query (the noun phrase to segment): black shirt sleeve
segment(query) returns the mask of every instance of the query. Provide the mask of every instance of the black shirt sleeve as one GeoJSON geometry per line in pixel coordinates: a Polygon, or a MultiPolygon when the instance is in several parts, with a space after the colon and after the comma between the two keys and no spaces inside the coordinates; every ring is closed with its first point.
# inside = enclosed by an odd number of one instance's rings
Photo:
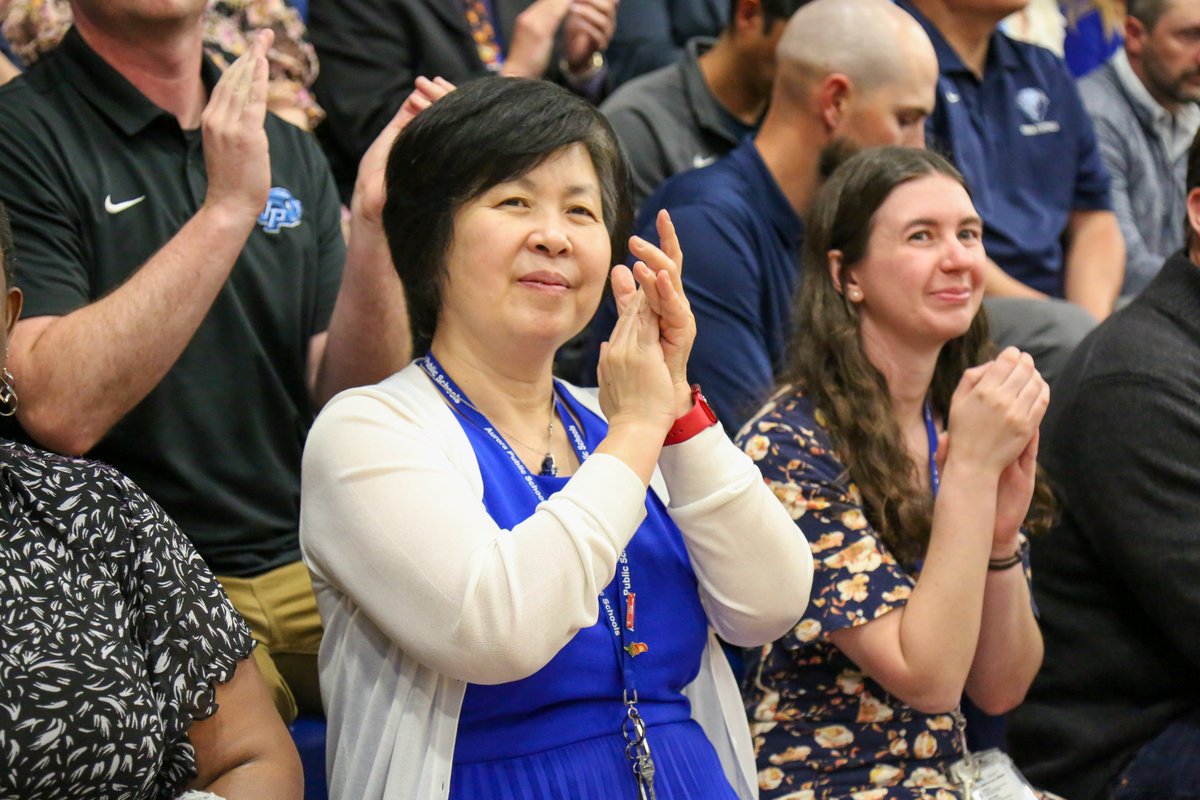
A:
{"type": "Polygon", "coordinates": [[[1074,517],[1097,559],[1130,593],[1129,601],[1145,611],[1144,619],[1158,626],[1161,635],[1195,670],[1200,670],[1200,639],[1196,622],[1200,617],[1200,551],[1195,542],[1200,515],[1200,466],[1194,447],[1200,440],[1200,413],[1195,399],[1170,383],[1142,377],[1124,376],[1097,380],[1079,388],[1073,412],[1065,417],[1072,444],[1056,476],[1066,494],[1066,512],[1074,517]]]}
{"type": "Polygon", "coordinates": [[[318,198],[317,218],[319,251],[316,300],[309,336],[325,331],[328,327],[341,283],[347,250],[341,227],[341,205],[333,176],[324,158],[317,151],[313,160],[314,168],[318,173],[314,179],[318,198]]]}
{"type": "MultiPolygon", "coordinates": [[[[69,156],[53,145],[54,138],[36,121],[13,109],[14,103],[3,102],[4,113],[0,113],[0,198],[7,208],[13,231],[17,264],[17,284],[25,293],[23,318],[65,315],[87,304],[92,298],[91,278],[87,266],[90,259],[81,226],[81,216],[68,179],[69,156]]],[[[14,94],[30,90],[22,86],[11,86],[6,91],[14,94]]]]}

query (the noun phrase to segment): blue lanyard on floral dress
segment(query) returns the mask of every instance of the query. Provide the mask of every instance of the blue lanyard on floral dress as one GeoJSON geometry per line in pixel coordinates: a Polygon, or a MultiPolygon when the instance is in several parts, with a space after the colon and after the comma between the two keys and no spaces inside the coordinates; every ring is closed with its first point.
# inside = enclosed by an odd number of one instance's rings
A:
{"type": "Polygon", "coordinates": [[[930,480],[932,492],[935,499],[938,493],[940,481],[939,473],[936,462],[936,454],[938,446],[938,433],[933,418],[930,402],[927,398],[924,407],[924,417],[928,441],[930,480]]]}
{"type": "MultiPolygon", "coordinates": [[[[633,640],[636,629],[636,599],[627,552],[623,549],[618,558],[617,586],[605,588],[598,597],[608,620],[625,687],[623,700],[626,710],[626,717],[622,724],[622,733],[627,742],[626,754],[632,764],[641,800],[655,800],[653,787],[654,766],[646,736],[646,727],[637,707],[638,700],[633,663],[635,657],[648,650],[647,644],[633,640]]],[[[503,437],[446,373],[431,352],[417,362],[435,386],[439,389],[455,411],[486,435],[505,455],[539,502],[547,500],[529,469],[503,437]]],[[[563,405],[555,382],[555,408],[581,464],[590,455],[582,433],[563,405]]]]}

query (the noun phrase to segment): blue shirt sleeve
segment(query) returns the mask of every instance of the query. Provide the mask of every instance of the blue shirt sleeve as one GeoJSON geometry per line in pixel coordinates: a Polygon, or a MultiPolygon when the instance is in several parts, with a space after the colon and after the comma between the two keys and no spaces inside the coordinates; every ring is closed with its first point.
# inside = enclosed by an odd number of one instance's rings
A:
{"type": "MultiPolygon", "coordinates": [[[[684,254],[683,283],[697,323],[697,336],[689,361],[689,379],[700,384],[711,407],[732,436],[769,395],[775,381],[761,307],[762,282],[759,276],[759,264],[750,238],[741,234],[736,222],[705,205],[669,208],[684,254]]],[[[658,236],[652,226],[639,235],[657,244],[658,236]]]]}
{"type": "Polygon", "coordinates": [[[1078,157],[1072,210],[1112,210],[1110,191],[1110,177],[1104,165],[1097,137],[1091,117],[1087,112],[1073,80],[1062,62],[1058,62],[1064,84],[1061,94],[1068,111],[1070,130],[1076,131],[1078,157]]]}

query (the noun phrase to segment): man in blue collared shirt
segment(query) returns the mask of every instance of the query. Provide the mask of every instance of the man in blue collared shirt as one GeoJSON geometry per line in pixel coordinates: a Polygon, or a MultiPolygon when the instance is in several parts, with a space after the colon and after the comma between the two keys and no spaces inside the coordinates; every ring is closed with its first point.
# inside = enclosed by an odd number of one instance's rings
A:
{"type": "MultiPolygon", "coordinates": [[[[944,151],[965,175],[985,224],[985,244],[992,263],[986,280],[989,298],[1066,299],[1101,320],[1110,313],[1122,285],[1125,247],[1109,200],[1109,180],[1102,164],[1093,128],[1065,65],[1049,51],[1008,38],[996,28],[1004,17],[1026,5],[1025,0],[896,0],[924,26],[937,52],[940,70],[937,105],[928,125],[929,147],[944,151]]],[[[1039,360],[1039,367],[1058,367],[1090,324],[1069,306],[1040,307],[1004,301],[987,305],[998,339],[1025,340],[1007,328],[1023,323],[1021,316],[1060,314],[1065,318],[1052,366],[1039,360]]]]}
{"type": "MultiPolygon", "coordinates": [[[[689,363],[690,377],[702,384],[707,398],[728,431],[735,432],[769,393],[785,360],[791,332],[791,306],[800,271],[801,222],[821,182],[821,155],[833,142],[862,147],[889,144],[923,147],[925,118],[933,108],[937,66],[930,40],[912,18],[886,0],[814,0],[792,15],[777,48],[777,72],[770,107],[757,134],[712,166],[678,175],[666,182],[644,205],[638,227],[642,237],[656,241],[653,219],[659,208],[670,210],[685,255],[684,282],[699,330],[689,363]]],[[[610,298],[605,301],[592,324],[592,363],[599,343],[609,335],[616,316],[610,298]]]]}

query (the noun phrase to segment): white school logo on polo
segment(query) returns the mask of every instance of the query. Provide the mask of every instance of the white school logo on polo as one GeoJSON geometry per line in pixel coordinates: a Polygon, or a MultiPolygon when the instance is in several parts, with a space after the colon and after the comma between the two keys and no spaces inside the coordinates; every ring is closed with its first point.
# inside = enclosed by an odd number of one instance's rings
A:
{"type": "Polygon", "coordinates": [[[1018,126],[1022,135],[1031,136],[1058,132],[1061,126],[1057,121],[1044,119],[1049,109],[1050,101],[1044,91],[1033,87],[1027,87],[1018,92],[1016,98],[1016,104],[1019,109],[1030,122],[1018,126]]]}

